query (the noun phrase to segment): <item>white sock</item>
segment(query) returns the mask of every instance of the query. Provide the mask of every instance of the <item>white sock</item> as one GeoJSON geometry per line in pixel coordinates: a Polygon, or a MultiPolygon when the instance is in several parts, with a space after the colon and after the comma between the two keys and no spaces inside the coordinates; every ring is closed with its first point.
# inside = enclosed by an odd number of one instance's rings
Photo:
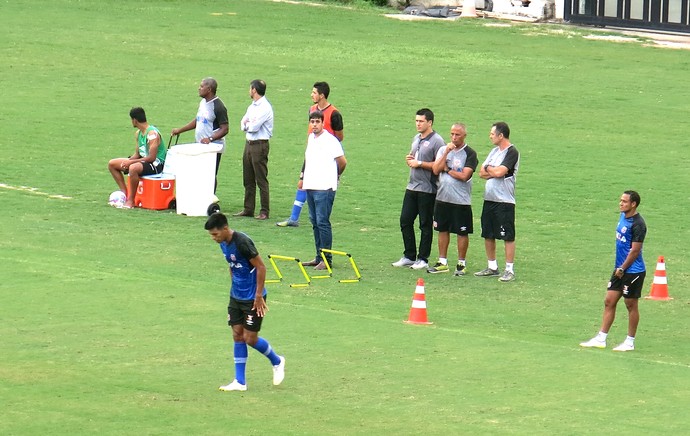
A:
{"type": "Polygon", "coordinates": [[[498,265],[496,260],[495,259],[493,260],[489,260],[488,263],[488,268],[492,270],[498,270],[498,265]]]}
{"type": "Polygon", "coordinates": [[[514,272],[513,269],[513,265],[515,264],[511,263],[506,263],[506,271],[513,272],[514,272]]]}
{"type": "Polygon", "coordinates": [[[626,336],[625,343],[632,345],[634,345],[634,340],[635,338],[630,336],[626,336]]]}
{"type": "Polygon", "coordinates": [[[447,258],[445,258],[441,257],[440,259],[439,257],[439,262],[443,265],[447,265],[447,258]]]}
{"type": "Polygon", "coordinates": [[[608,333],[600,332],[597,334],[596,339],[602,342],[605,342],[607,338],[608,333]]]}
{"type": "Polygon", "coordinates": [[[466,266],[465,259],[458,259],[458,265],[466,266]]]}

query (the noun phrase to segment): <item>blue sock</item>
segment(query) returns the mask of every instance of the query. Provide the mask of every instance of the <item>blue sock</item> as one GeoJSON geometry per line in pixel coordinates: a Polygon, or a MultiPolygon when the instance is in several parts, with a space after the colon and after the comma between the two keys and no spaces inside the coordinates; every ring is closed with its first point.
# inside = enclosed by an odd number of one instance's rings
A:
{"type": "Polygon", "coordinates": [[[264,338],[259,337],[257,343],[252,347],[266,356],[270,360],[272,365],[276,365],[280,364],[280,358],[272,349],[269,343],[264,338]]]}
{"type": "Polygon", "coordinates": [[[235,373],[235,379],[241,384],[246,385],[246,378],[245,373],[248,354],[248,350],[247,346],[245,342],[234,342],[234,351],[235,373]]]}
{"type": "Polygon", "coordinates": [[[293,206],[292,212],[290,218],[291,221],[298,221],[304,204],[306,200],[307,196],[306,191],[302,190],[298,190],[296,194],[295,200],[293,206]]]}

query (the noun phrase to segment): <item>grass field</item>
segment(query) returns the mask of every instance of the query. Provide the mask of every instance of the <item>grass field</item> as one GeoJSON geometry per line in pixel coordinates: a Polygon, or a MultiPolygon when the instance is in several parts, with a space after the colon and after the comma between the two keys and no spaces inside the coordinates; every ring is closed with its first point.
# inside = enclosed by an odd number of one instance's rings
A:
{"type": "MultiPolygon", "coordinates": [[[[684,166],[690,145],[687,135],[690,52],[583,39],[594,30],[550,25],[498,24],[492,20],[401,22],[381,16],[384,11],[251,0],[228,2],[167,0],[137,1],[21,0],[0,2],[0,387],[0,434],[523,434],[685,434],[689,426],[690,368],[687,242],[690,238],[687,216],[690,178],[684,166]],[[301,228],[279,229],[273,223],[288,216],[303,152],[306,117],[312,82],[326,79],[332,86],[331,100],[344,114],[348,164],[334,208],[334,248],[352,253],[365,278],[356,285],[323,280],[301,290],[282,284],[269,286],[269,311],[262,333],[287,360],[287,378],[281,387],[271,387],[271,365],[250,349],[247,393],[220,393],[216,388],[232,379],[232,338],[224,320],[229,282],[225,261],[203,228],[204,219],[144,210],[118,211],[105,204],[115,185],[105,167],[109,158],[129,154],[133,147],[129,108],[141,105],[165,137],[195,116],[199,79],[214,75],[230,114],[230,133],[219,176],[220,207],[229,214],[242,208],[240,119],[250,101],[246,93],[251,79],[264,78],[277,119],[270,157],[272,220],[234,219],[230,225],[251,235],[261,252],[308,258],[313,254],[312,235],[304,214],[301,228]],[[493,121],[507,120],[522,158],[518,180],[516,281],[506,284],[471,277],[431,276],[389,266],[403,252],[398,219],[408,173],[403,159],[415,134],[414,111],[426,105],[436,112],[436,129],[447,139],[451,123],[464,121],[481,162],[491,148],[487,135],[493,121]],[[643,301],[635,353],[579,349],[578,343],[596,333],[612,263],[618,197],[624,189],[638,189],[649,231],[645,246],[649,290],[657,256],[666,256],[671,302],[643,301]],[[430,326],[405,325],[417,277],[425,278],[430,326]]],[[[485,255],[477,227],[484,181],[475,179],[476,234],[471,237],[468,270],[484,269],[485,255]]],[[[624,339],[627,316],[622,306],[609,338],[614,344],[624,339]]],[[[353,274],[342,261],[334,269],[337,279],[353,274]]],[[[284,268],[287,281],[299,279],[296,269],[284,268]]]]}

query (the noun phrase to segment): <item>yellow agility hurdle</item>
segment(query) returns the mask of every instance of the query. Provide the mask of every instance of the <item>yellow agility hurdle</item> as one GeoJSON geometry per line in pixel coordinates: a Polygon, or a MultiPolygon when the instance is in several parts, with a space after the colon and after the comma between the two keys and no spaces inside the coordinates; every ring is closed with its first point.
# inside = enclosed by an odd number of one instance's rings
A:
{"type": "Polygon", "coordinates": [[[275,261],[276,260],[281,260],[292,261],[296,262],[306,281],[306,283],[295,283],[288,285],[291,287],[308,287],[311,283],[311,279],[304,267],[301,263],[299,259],[292,257],[277,255],[269,254],[268,259],[277,275],[278,279],[265,280],[265,283],[281,283],[283,280],[283,276],[275,261]]]}
{"type": "Polygon", "coordinates": [[[342,251],[338,251],[329,249],[321,249],[321,255],[329,273],[329,276],[311,277],[314,278],[328,278],[332,276],[332,270],[325,256],[324,252],[330,253],[334,255],[344,256],[348,258],[356,277],[352,279],[345,279],[339,280],[339,283],[356,283],[360,281],[362,277],[354,259],[350,254],[342,251]]]}

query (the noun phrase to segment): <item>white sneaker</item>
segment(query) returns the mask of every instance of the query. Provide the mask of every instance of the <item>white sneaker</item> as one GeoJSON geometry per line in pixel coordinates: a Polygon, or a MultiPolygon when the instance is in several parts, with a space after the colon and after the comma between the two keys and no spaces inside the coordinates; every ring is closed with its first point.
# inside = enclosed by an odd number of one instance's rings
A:
{"type": "Polygon", "coordinates": [[[617,346],[618,347],[613,348],[613,351],[621,352],[632,351],[635,349],[634,344],[631,344],[624,342],[617,346]]]}
{"type": "Polygon", "coordinates": [[[594,337],[588,341],[578,344],[582,347],[589,348],[599,348],[601,349],[606,348],[606,341],[601,341],[594,337]]]}
{"type": "Polygon", "coordinates": [[[410,267],[411,269],[418,270],[427,269],[428,267],[428,263],[425,261],[420,259],[413,263],[410,267]]]}
{"type": "Polygon", "coordinates": [[[245,391],[247,390],[247,386],[239,383],[237,380],[233,380],[230,384],[218,387],[220,391],[245,391]]]}
{"type": "Polygon", "coordinates": [[[413,265],[415,262],[403,256],[401,259],[396,262],[392,262],[392,266],[397,267],[404,267],[413,265]]]}
{"type": "Polygon", "coordinates": [[[280,385],[284,379],[285,375],[285,359],[283,356],[279,356],[280,358],[280,362],[278,365],[274,365],[273,368],[274,375],[273,376],[273,385],[280,385]]]}

